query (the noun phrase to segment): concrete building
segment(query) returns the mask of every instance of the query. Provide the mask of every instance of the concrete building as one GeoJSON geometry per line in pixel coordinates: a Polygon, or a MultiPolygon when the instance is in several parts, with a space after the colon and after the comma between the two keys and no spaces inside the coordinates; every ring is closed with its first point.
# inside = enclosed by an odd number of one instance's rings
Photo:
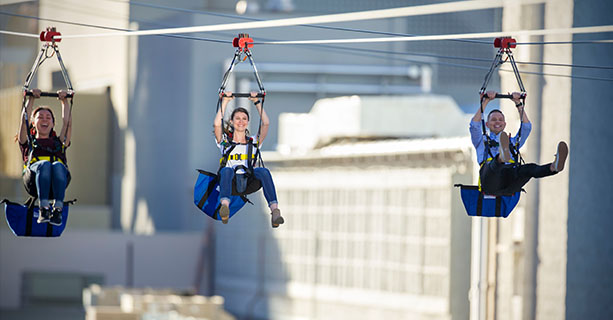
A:
{"type": "MultiPolygon", "coordinates": [[[[319,101],[309,115],[314,119],[301,126],[293,125],[306,119],[283,114],[284,142],[294,143],[301,136],[315,136],[318,141],[336,141],[311,150],[294,151],[289,145],[281,149],[292,153],[264,153],[263,157],[273,172],[282,210],[287,214],[288,222],[272,237],[278,244],[280,265],[268,264],[267,242],[258,242],[257,252],[267,252],[263,257],[244,256],[221,258],[228,263],[238,260],[240,265],[256,264],[261,268],[262,286],[251,287],[248,281],[232,281],[232,275],[221,269],[217,283],[218,291],[231,300],[243,300],[256,291],[262,301],[269,301],[268,310],[256,307],[245,310],[249,317],[266,318],[266,312],[283,317],[313,319],[466,319],[470,313],[468,300],[470,263],[470,218],[465,214],[458,194],[453,185],[454,181],[470,182],[474,174],[474,166],[468,138],[425,138],[450,128],[427,126],[396,126],[392,117],[424,119],[445,114],[452,120],[464,117],[457,107],[445,110],[446,97],[417,97],[400,98],[336,98],[319,101]],[[373,112],[383,119],[390,119],[389,126],[370,126],[373,112]],[[326,125],[326,119],[343,119],[344,126],[332,128],[326,125]],[[389,139],[390,129],[398,136],[422,136],[420,139],[389,139]]],[[[238,232],[244,237],[258,239],[261,232],[241,223],[238,232]]],[[[242,244],[223,241],[223,251],[237,253],[242,244]]]]}

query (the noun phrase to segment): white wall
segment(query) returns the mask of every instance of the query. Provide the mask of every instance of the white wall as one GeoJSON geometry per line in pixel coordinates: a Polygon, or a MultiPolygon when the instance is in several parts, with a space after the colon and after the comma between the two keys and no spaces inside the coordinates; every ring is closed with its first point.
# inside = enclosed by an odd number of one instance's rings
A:
{"type": "Polygon", "coordinates": [[[119,233],[72,231],[68,227],[60,238],[38,238],[16,237],[7,229],[0,230],[0,308],[18,308],[20,304],[23,272],[65,272],[79,274],[99,274],[104,276],[104,285],[110,286],[117,285],[127,286],[129,282],[127,268],[129,243],[133,243],[133,287],[143,287],[185,289],[190,289],[195,278],[196,263],[199,257],[201,233],[157,234],[153,236],[136,236],[119,233]]]}

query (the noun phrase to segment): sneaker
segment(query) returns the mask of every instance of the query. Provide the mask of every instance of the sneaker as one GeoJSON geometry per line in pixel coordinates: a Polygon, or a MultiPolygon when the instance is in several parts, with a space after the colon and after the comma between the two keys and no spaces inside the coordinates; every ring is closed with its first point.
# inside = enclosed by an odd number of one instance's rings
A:
{"type": "Polygon", "coordinates": [[[37,223],[45,223],[50,221],[51,212],[51,208],[41,207],[39,209],[39,217],[38,215],[37,223]]]}
{"type": "Polygon", "coordinates": [[[510,144],[509,138],[506,132],[502,131],[500,135],[500,136],[499,157],[500,161],[504,163],[508,162],[511,160],[509,144],[510,144]]]}
{"type": "Polygon", "coordinates": [[[564,168],[565,162],[568,155],[568,148],[567,144],[563,141],[560,141],[557,148],[557,153],[556,153],[554,162],[552,164],[553,171],[558,172],[562,171],[564,168]]]}
{"type": "Polygon", "coordinates": [[[60,226],[62,223],[62,208],[58,207],[54,207],[52,213],[49,223],[56,226],[60,226]]]}
{"type": "Polygon", "coordinates": [[[281,215],[279,208],[272,210],[271,215],[271,223],[273,228],[275,228],[279,227],[279,225],[284,223],[284,219],[281,215]]]}
{"type": "Polygon", "coordinates": [[[227,224],[229,219],[229,215],[230,211],[228,205],[222,204],[219,211],[219,214],[223,224],[227,224]]]}

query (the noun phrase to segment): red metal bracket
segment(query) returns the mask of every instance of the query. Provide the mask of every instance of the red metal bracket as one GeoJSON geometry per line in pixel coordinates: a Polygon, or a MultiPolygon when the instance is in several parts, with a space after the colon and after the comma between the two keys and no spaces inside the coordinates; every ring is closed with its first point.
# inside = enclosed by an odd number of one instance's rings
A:
{"type": "Polygon", "coordinates": [[[39,37],[42,42],[60,42],[62,38],[56,39],[54,39],[54,36],[61,36],[61,33],[57,32],[55,27],[47,27],[46,30],[41,32],[39,37]]]}
{"type": "Polygon", "coordinates": [[[495,38],[494,43],[494,47],[499,48],[515,48],[517,43],[515,39],[510,37],[502,37],[500,38],[495,38]]]}
{"type": "Polygon", "coordinates": [[[233,39],[233,46],[241,49],[242,50],[248,50],[248,49],[253,47],[253,39],[249,37],[249,34],[243,33],[237,35],[239,36],[233,39]]]}

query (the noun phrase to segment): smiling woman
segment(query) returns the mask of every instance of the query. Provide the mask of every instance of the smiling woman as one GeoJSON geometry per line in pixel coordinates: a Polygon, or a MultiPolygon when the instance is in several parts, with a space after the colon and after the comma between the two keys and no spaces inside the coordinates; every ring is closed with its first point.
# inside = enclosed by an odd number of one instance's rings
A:
{"type": "Polygon", "coordinates": [[[67,168],[66,149],[70,144],[71,132],[71,114],[67,99],[69,94],[65,90],[58,91],[57,95],[62,105],[62,128],[58,136],[55,131],[55,117],[51,109],[47,107],[39,107],[32,112],[34,100],[41,97],[41,91],[33,88],[32,94],[23,111],[19,131],[18,138],[24,162],[23,179],[27,192],[34,197],[38,197],[40,201],[38,223],[48,222],[59,227],[62,223],[62,213],[64,206],[64,198],[65,190],[70,180],[70,174],[67,168]],[[50,200],[54,200],[52,209],[50,200]],[[33,119],[30,124],[27,119],[33,119]]]}
{"type": "Polygon", "coordinates": [[[259,135],[249,136],[248,126],[249,122],[249,113],[245,108],[239,107],[232,111],[228,125],[223,128],[223,115],[229,102],[234,98],[231,92],[224,92],[222,96],[221,106],[214,120],[214,131],[217,144],[223,156],[220,169],[218,174],[219,178],[220,192],[219,196],[220,202],[219,214],[223,224],[227,223],[230,215],[230,204],[233,188],[239,193],[244,193],[253,182],[262,187],[271,212],[271,221],[272,227],[276,227],[285,222],[278,207],[276,191],[270,172],[267,168],[252,166],[259,152],[259,148],[267,135],[270,121],[255,92],[250,93],[249,100],[254,103],[259,113],[261,120],[259,135]]]}

